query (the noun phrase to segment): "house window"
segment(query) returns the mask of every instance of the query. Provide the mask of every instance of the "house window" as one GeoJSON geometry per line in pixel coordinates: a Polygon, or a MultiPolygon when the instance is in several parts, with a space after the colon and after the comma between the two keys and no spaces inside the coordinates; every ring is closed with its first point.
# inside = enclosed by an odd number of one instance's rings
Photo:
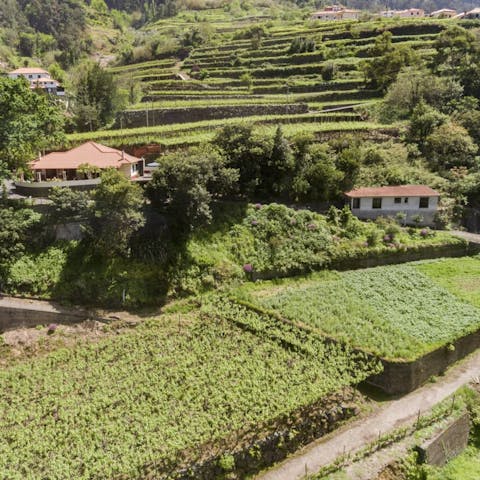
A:
{"type": "Polygon", "coordinates": [[[372,208],[375,209],[381,209],[382,207],[382,198],[373,198],[372,203],[372,208]]]}
{"type": "Polygon", "coordinates": [[[405,197],[404,199],[404,203],[407,204],[409,200],[408,197],[405,197]]]}
{"type": "Polygon", "coordinates": [[[359,209],[360,207],[360,198],[353,198],[352,207],[354,209],[359,209]]]}
{"type": "Polygon", "coordinates": [[[395,197],[394,199],[394,203],[397,204],[401,204],[401,197],[395,197]]]}
{"type": "Polygon", "coordinates": [[[428,208],[429,206],[429,197],[421,197],[419,203],[419,208],[428,208]]]}

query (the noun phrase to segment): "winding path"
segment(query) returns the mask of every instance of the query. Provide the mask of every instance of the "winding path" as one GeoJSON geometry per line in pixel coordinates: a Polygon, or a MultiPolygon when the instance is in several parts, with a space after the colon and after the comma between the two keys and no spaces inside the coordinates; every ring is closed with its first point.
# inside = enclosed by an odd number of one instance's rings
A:
{"type": "Polygon", "coordinates": [[[255,480],[295,480],[304,478],[306,473],[311,474],[332,463],[343,454],[353,454],[378,438],[380,434],[388,433],[398,428],[413,424],[416,420],[419,413],[424,414],[437,404],[452,394],[461,387],[480,377],[480,350],[473,354],[449,369],[443,377],[439,377],[435,383],[429,383],[404,397],[385,402],[380,409],[371,414],[367,417],[346,425],[327,439],[315,442],[306,447],[293,457],[287,459],[272,469],[257,476],[255,480]]]}

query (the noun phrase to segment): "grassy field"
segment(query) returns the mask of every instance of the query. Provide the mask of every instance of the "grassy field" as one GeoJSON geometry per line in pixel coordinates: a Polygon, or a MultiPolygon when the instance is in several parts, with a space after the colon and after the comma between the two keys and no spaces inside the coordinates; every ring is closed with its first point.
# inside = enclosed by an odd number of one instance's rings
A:
{"type": "Polygon", "coordinates": [[[287,318],[314,328],[318,331],[385,358],[411,360],[423,355],[464,335],[480,328],[480,311],[475,307],[476,299],[469,303],[463,300],[470,300],[470,283],[456,282],[452,293],[442,285],[451,280],[450,270],[446,270],[444,263],[453,264],[460,261],[457,272],[465,267],[472,273],[480,274],[480,260],[476,258],[464,258],[376,268],[338,273],[334,272],[323,273],[302,279],[294,279],[260,284],[248,289],[250,297],[264,307],[275,311],[287,318]],[[425,268],[434,273],[433,279],[423,272],[425,268]]]}
{"type": "Polygon", "coordinates": [[[447,259],[437,262],[425,263],[418,266],[418,269],[428,276],[435,282],[445,288],[454,295],[465,301],[470,303],[479,308],[480,308],[480,257],[468,258],[458,259],[447,259]]]}
{"type": "MultiPolygon", "coordinates": [[[[214,301],[199,312],[169,313],[156,320],[148,320],[132,331],[73,348],[59,350],[44,357],[19,362],[0,371],[0,477],[13,480],[31,478],[65,479],[118,478],[154,478],[217,452],[229,451],[242,445],[242,439],[252,433],[261,436],[264,424],[292,412],[348,385],[359,383],[374,368],[340,349],[315,341],[313,356],[304,350],[283,347],[280,342],[259,333],[249,333],[226,320],[232,307],[214,301]]],[[[62,335],[60,328],[54,335],[62,335]]]]}

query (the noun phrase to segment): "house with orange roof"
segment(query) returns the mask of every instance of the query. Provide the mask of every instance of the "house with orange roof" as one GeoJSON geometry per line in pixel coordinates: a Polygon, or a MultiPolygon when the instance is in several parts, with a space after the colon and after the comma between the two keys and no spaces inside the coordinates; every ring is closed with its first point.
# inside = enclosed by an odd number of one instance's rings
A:
{"type": "Polygon", "coordinates": [[[425,185],[402,185],[400,186],[371,187],[355,189],[345,193],[345,195],[349,201],[352,213],[361,219],[374,219],[380,216],[390,216],[394,217],[400,213],[405,214],[405,223],[414,223],[415,216],[422,216],[422,225],[433,225],[438,207],[440,193],[425,185]]]}
{"type": "Polygon", "coordinates": [[[52,78],[49,72],[40,68],[19,68],[8,73],[8,78],[15,79],[22,77],[29,80],[31,90],[39,89],[49,94],[62,96],[66,93],[59,82],[52,78]]]}
{"type": "Polygon", "coordinates": [[[143,174],[144,166],[144,159],[135,157],[124,152],[90,141],[68,151],[62,152],[53,152],[43,156],[40,156],[29,165],[34,173],[36,182],[50,181],[48,180],[71,181],[89,179],[99,176],[102,170],[113,168],[118,170],[129,179],[134,180],[143,174]]]}

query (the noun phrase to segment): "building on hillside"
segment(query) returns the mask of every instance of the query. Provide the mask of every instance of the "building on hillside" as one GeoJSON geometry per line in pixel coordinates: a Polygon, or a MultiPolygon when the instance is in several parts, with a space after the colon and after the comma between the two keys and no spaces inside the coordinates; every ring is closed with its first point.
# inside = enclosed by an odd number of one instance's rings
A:
{"type": "Polygon", "coordinates": [[[126,153],[94,142],[88,142],[71,150],[64,152],[54,152],[41,156],[30,164],[30,167],[34,173],[36,182],[53,180],[66,181],[76,181],[94,178],[99,176],[102,170],[110,168],[114,168],[118,170],[129,179],[134,179],[143,175],[144,167],[144,159],[137,158],[126,153]]]}
{"type": "Polygon", "coordinates": [[[15,70],[8,73],[8,78],[15,79],[22,77],[26,78],[29,81],[31,89],[39,89],[49,94],[61,96],[65,95],[64,89],[59,82],[52,78],[48,71],[40,68],[22,68],[15,70]]]}
{"type": "Polygon", "coordinates": [[[451,18],[455,17],[457,13],[456,10],[444,8],[442,9],[431,12],[429,16],[435,18],[451,18]]]}
{"type": "Polygon", "coordinates": [[[465,14],[463,17],[465,19],[479,19],[480,17],[480,8],[474,8],[474,9],[467,12],[465,14]]]}
{"type": "Polygon", "coordinates": [[[415,217],[419,215],[422,217],[422,222],[418,222],[424,225],[433,225],[435,214],[437,211],[440,194],[426,185],[403,185],[401,186],[392,186],[369,188],[360,188],[344,193],[349,200],[351,209],[354,215],[361,219],[374,219],[380,216],[395,216],[399,213],[404,213],[406,216],[405,222],[410,224],[415,223],[415,217]]]}
{"type": "Polygon", "coordinates": [[[311,20],[324,20],[328,21],[335,20],[353,20],[358,19],[361,13],[361,10],[349,9],[344,7],[340,5],[334,5],[330,6],[325,6],[324,10],[315,12],[311,14],[311,20]]]}
{"type": "Polygon", "coordinates": [[[408,18],[415,18],[424,17],[425,14],[423,9],[411,8],[404,10],[388,10],[380,12],[380,16],[389,18],[393,17],[408,18]]]}

